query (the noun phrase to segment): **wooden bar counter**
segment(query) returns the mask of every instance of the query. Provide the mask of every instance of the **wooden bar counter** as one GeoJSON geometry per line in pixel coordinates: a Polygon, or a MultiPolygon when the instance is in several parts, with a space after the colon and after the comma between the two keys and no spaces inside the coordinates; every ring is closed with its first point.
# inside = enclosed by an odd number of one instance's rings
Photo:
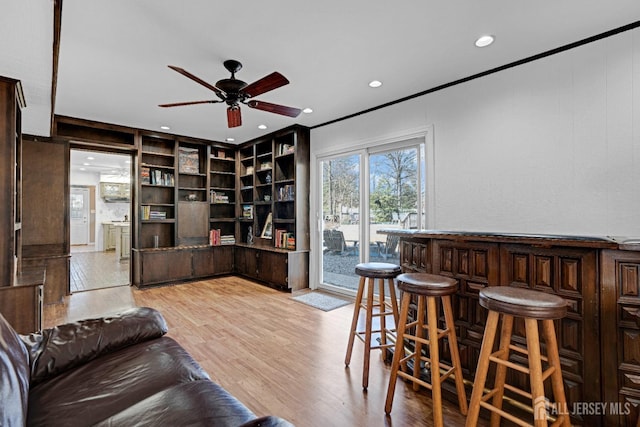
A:
{"type": "MultiPolygon", "coordinates": [[[[639,415],[640,391],[640,240],[619,238],[422,230],[385,229],[379,232],[400,236],[400,261],[403,272],[424,272],[453,277],[459,280],[460,288],[454,299],[454,311],[460,353],[469,396],[482,340],[487,312],[478,303],[478,291],[486,286],[514,286],[534,289],[559,295],[568,301],[568,316],[555,323],[566,393],[573,424],[595,426],[635,426],[639,415]]],[[[524,345],[522,322],[514,325],[515,340],[524,345]]],[[[527,388],[524,374],[511,374],[508,380],[527,388]]],[[[448,391],[455,394],[452,386],[448,391]]]]}

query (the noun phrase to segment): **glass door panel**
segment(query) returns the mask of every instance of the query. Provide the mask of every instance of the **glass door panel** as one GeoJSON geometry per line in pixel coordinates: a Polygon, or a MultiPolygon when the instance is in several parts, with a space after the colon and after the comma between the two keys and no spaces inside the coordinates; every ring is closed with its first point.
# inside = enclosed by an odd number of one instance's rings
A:
{"type": "Polygon", "coordinates": [[[360,186],[360,155],[356,154],[325,160],[320,162],[322,177],[322,234],[323,238],[322,265],[322,274],[321,283],[347,289],[357,290],[359,277],[355,273],[355,267],[360,261],[360,230],[359,226],[360,186]]]}
{"type": "Polygon", "coordinates": [[[417,228],[418,218],[422,211],[419,205],[421,192],[419,167],[418,162],[418,148],[414,146],[409,148],[370,154],[369,162],[369,259],[373,262],[383,262],[399,264],[398,237],[376,233],[380,229],[396,228],[401,229],[417,228]]]}

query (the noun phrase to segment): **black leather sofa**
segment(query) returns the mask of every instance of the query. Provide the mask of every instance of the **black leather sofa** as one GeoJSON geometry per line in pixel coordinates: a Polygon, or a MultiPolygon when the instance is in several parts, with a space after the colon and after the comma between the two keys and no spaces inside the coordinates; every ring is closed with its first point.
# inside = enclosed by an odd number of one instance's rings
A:
{"type": "Polygon", "coordinates": [[[0,426],[82,426],[86,425],[111,426],[240,426],[289,427],[293,425],[280,418],[269,416],[258,418],[245,406],[216,383],[212,382],[208,375],[178,343],[165,335],[167,328],[164,318],[154,309],[137,307],[115,316],[70,323],[29,335],[18,335],[0,314],[0,426]]]}

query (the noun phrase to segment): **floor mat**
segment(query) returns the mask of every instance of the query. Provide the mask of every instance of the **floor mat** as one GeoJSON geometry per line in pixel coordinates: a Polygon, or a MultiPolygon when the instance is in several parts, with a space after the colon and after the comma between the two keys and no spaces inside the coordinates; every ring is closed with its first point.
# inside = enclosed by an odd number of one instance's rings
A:
{"type": "Polygon", "coordinates": [[[329,311],[352,303],[352,301],[347,300],[319,292],[310,292],[297,296],[290,297],[294,300],[324,311],[329,311]]]}

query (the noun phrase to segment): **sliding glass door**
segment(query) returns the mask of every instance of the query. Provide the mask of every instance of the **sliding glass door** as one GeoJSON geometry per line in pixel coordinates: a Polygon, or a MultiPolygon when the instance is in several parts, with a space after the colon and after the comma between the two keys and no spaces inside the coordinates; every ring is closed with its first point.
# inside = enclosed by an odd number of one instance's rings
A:
{"type": "Polygon", "coordinates": [[[361,154],[352,154],[321,161],[322,185],[322,236],[323,240],[322,261],[322,273],[323,279],[326,284],[345,289],[357,289],[358,279],[354,273],[355,265],[360,262],[360,230],[359,226],[360,200],[361,189],[360,180],[361,173],[360,168],[361,154]]]}
{"type": "Polygon", "coordinates": [[[425,219],[424,174],[424,143],[420,138],[408,141],[355,151],[320,159],[318,168],[322,185],[319,205],[322,209],[321,234],[322,238],[321,266],[319,286],[346,293],[356,292],[359,278],[355,273],[355,265],[360,262],[383,262],[399,264],[399,250],[397,238],[377,233],[381,229],[411,229],[422,228],[425,219]]]}

